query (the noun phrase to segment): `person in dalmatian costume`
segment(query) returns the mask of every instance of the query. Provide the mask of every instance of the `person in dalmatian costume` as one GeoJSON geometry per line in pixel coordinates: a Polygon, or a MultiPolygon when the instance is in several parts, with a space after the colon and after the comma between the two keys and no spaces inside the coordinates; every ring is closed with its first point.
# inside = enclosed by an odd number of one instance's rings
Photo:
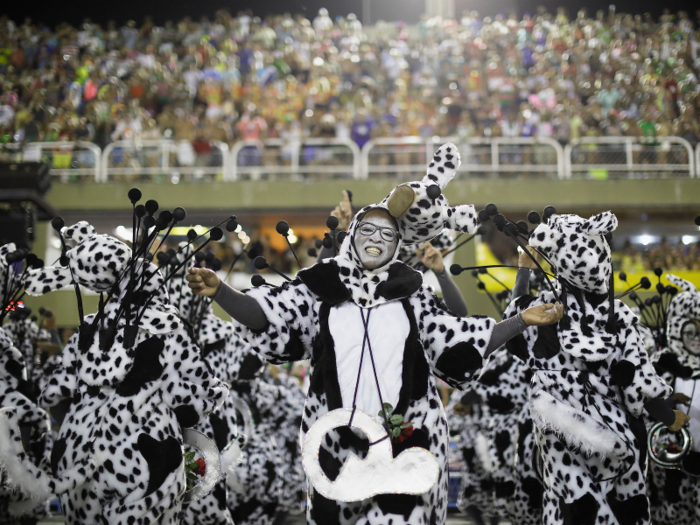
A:
{"type": "MultiPolygon", "coordinates": [[[[311,358],[311,379],[301,429],[302,438],[317,420],[334,409],[354,407],[373,416],[383,410],[382,399],[394,407],[393,413],[412,423],[413,431],[409,438],[391,442],[394,456],[409,447],[421,447],[430,451],[439,465],[438,482],[423,495],[383,494],[354,503],[343,503],[323,497],[309,484],[306,522],[313,524],[445,524],[448,498],[447,424],[434,374],[456,388],[469,386],[476,378],[488,354],[530,324],[550,324],[561,317],[561,309],[552,304],[529,309],[516,319],[498,324],[490,318],[461,318],[449,313],[430,288],[423,286],[421,274],[396,260],[402,243],[421,244],[439,234],[445,227],[462,232],[475,232],[478,222],[473,206],[450,207],[441,192],[460,165],[457,147],[446,143],[436,152],[422,181],[400,185],[379,204],[365,207],[355,215],[338,255],[299,272],[295,280],[276,288],[261,287],[241,294],[221,282],[212,271],[194,270],[187,278],[195,293],[212,297],[243,326],[241,333],[255,351],[274,364],[311,358]],[[360,360],[366,352],[368,359],[360,360]]],[[[366,437],[347,426],[329,432],[320,450],[319,462],[329,480],[336,479],[348,454],[363,455],[370,445],[366,437]]]]}
{"type": "MultiPolygon", "coordinates": [[[[273,521],[280,503],[282,460],[277,444],[277,435],[259,427],[261,412],[266,414],[279,403],[278,390],[263,386],[262,391],[246,377],[251,369],[256,373],[263,366],[257,355],[251,355],[252,362],[246,358],[248,353],[230,322],[226,322],[214,315],[210,299],[193,295],[184,278],[190,265],[180,269],[175,277],[167,283],[171,304],[177,306],[183,319],[187,322],[206,362],[229,385],[230,393],[223,405],[195,428],[213,440],[222,452],[233,438],[238,442],[222,454],[222,472],[225,476],[209,495],[188,505],[183,514],[182,524],[231,523],[238,525],[270,525],[273,521]],[[251,417],[255,424],[244,431],[240,404],[241,400],[249,406],[242,409],[252,412],[251,417]],[[228,458],[234,451],[239,451],[239,458],[228,458]]],[[[181,264],[190,250],[183,242],[180,252],[171,259],[175,265],[181,264]]],[[[204,264],[205,258],[197,258],[197,264],[204,264]]]]}
{"type": "MultiPolygon", "coordinates": [[[[529,236],[529,242],[550,264],[559,279],[553,287],[566,307],[565,315],[557,324],[545,327],[531,327],[505,344],[511,353],[525,362],[532,372],[529,400],[538,449],[537,465],[544,487],[543,523],[547,525],[577,523],[584,525],[641,525],[651,523],[646,493],[646,431],[641,417],[645,409],[655,417],[679,429],[687,420],[685,413],[672,411],[663,401],[671,390],[656,373],[639,338],[636,328],[637,319],[622,302],[612,299],[612,269],[610,247],[605,237],[617,228],[617,219],[611,212],[604,212],[587,219],[574,215],[558,215],[551,206],[545,213],[544,219],[529,236]]],[[[508,319],[529,307],[554,300],[556,296],[548,287],[535,296],[527,294],[512,302],[505,313],[508,319]]]]}
{"type": "MultiPolygon", "coordinates": [[[[194,296],[186,285],[184,280],[188,267],[195,263],[191,258],[192,248],[188,243],[181,243],[178,252],[164,254],[158,259],[168,263],[163,265],[167,276],[172,272],[177,274],[166,283],[170,304],[179,310],[180,317],[189,329],[193,340],[197,343],[201,356],[210,370],[215,370],[220,379],[227,381],[226,366],[234,360],[229,343],[232,332],[230,325],[214,315],[210,303],[194,296]]],[[[213,490],[203,497],[184,506],[181,521],[181,525],[234,525],[230,509],[233,496],[226,482],[226,473],[236,468],[241,452],[240,448],[246,438],[240,434],[236,421],[235,397],[230,391],[224,403],[193,428],[212,440],[221,454],[222,473],[225,475],[218,481],[213,490]]],[[[186,445],[185,450],[193,450],[186,445]]],[[[198,263],[204,261],[198,257],[198,263]]]]}
{"type": "Polygon", "coordinates": [[[468,515],[476,525],[490,524],[495,525],[501,520],[494,506],[492,471],[493,467],[488,451],[487,439],[484,434],[485,423],[489,416],[488,408],[475,389],[465,392],[454,389],[445,408],[450,436],[459,436],[457,451],[461,462],[460,491],[457,498],[457,505],[460,511],[468,515]]]}
{"type": "Polygon", "coordinates": [[[37,354],[36,350],[38,341],[49,341],[56,338],[47,329],[42,326],[45,318],[44,311],[40,311],[41,317],[32,316],[30,308],[23,308],[11,313],[9,317],[10,321],[6,323],[3,327],[9,334],[14,339],[16,347],[21,350],[24,355],[27,366],[27,376],[33,391],[37,396],[39,392],[37,387],[38,377],[41,373],[41,366],[36,363],[37,354]]]}
{"type": "MultiPolygon", "coordinates": [[[[103,301],[97,314],[85,316],[78,333],[71,338],[63,351],[61,364],[55,368],[41,396],[42,406],[51,407],[68,398],[72,402],[53,447],[51,458],[52,476],[48,476],[4,453],[0,461],[11,473],[24,468],[32,474],[33,480],[20,488],[35,496],[53,493],[59,496],[67,524],[107,523],[112,524],[179,524],[183,495],[186,490],[181,427],[193,427],[224,402],[229,390],[211,372],[175,309],[169,305],[163,278],[155,264],[133,256],[130,248],[112,236],[97,234],[90,224],[83,221],[63,230],[63,237],[76,245],[64,253],[65,266],[29,271],[24,287],[30,295],[40,295],[75,284],[101,294],[109,294],[111,300],[103,301]]],[[[0,422],[1,441],[11,443],[9,454],[22,457],[11,416],[0,422]]]]}
{"type": "Polygon", "coordinates": [[[532,466],[532,459],[535,447],[535,441],[529,409],[527,389],[532,373],[524,363],[511,355],[503,348],[494,353],[484,368],[475,389],[483,399],[490,416],[482,425],[488,448],[489,459],[492,466],[493,504],[499,515],[506,520],[521,525],[539,525],[542,521],[542,504],[543,488],[532,466]]]}
{"type": "Polygon", "coordinates": [[[700,523],[700,473],[700,388],[697,388],[700,374],[700,293],[692,283],[673,275],[666,275],[667,279],[680,290],[673,298],[666,309],[666,345],[652,355],[652,361],[658,373],[673,389],[672,401],[685,403],[690,408],[684,408],[690,417],[689,429],[693,438],[693,448],[684,457],[682,462],[685,472],[679,469],[666,469],[652,461],[650,472],[650,497],[653,522],[660,525],[687,525],[700,523]]]}
{"type": "MultiPolygon", "coordinates": [[[[29,449],[38,444],[43,444],[44,438],[50,427],[50,418],[46,411],[39,407],[35,396],[28,381],[27,369],[24,354],[17,348],[14,338],[2,327],[0,331],[0,425],[3,418],[12,418],[16,423],[14,436],[29,449]],[[23,440],[19,433],[19,427],[26,430],[23,440]]],[[[47,516],[48,497],[32,497],[18,487],[23,483],[31,483],[31,475],[22,470],[10,473],[0,461],[0,524],[12,525],[24,520],[40,519],[47,516]]],[[[21,278],[7,259],[8,255],[17,253],[15,245],[10,243],[0,247],[0,280],[2,284],[0,301],[1,311],[6,312],[10,309],[14,290],[21,287],[21,278]]],[[[13,444],[8,440],[9,436],[1,436],[0,441],[0,455],[9,454],[13,444]]],[[[34,463],[42,458],[31,457],[22,450],[27,462],[34,463]]]]}

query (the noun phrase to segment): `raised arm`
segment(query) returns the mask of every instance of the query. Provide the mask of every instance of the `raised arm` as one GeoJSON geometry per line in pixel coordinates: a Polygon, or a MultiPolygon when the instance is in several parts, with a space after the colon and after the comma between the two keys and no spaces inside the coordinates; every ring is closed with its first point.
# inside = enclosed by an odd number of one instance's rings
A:
{"type": "Polygon", "coordinates": [[[435,273],[443,295],[443,300],[449,311],[457,316],[464,317],[468,315],[468,310],[467,305],[460,291],[445,268],[443,260],[442,253],[438,250],[428,241],[422,245],[416,254],[424,265],[435,273]]]}
{"type": "Polygon", "coordinates": [[[263,310],[255,299],[232,288],[221,280],[212,270],[200,268],[190,268],[189,273],[186,277],[189,286],[195,295],[210,297],[222,307],[226,313],[238,322],[253,330],[262,330],[268,322],[263,310]]]}

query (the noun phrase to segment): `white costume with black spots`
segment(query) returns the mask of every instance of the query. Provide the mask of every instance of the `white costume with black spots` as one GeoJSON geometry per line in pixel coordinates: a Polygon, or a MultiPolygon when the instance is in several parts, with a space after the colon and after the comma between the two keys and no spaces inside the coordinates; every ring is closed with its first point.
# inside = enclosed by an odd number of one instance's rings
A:
{"type": "MultiPolygon", "coordinates": [[[[202,433],[214,442],[221,455],[222,477],[208,494],[184,506],[181,521],[181,525],[234,525],[229,508],[232,496],[226,482],[226,472],[235,467],[240,455],[240,447],[235,443],[233,448],[225,449],[231,441],[239,439],[236,417],[231,391],[223,404],[210,413],[208,417],[195,426],[194,430],[202,433]]],[[[230,348],[230,339],[233,335],[229,324],[216,317],[213,313],[210,301],[205,298],[194,296],[183,280],[189,265],[184,264],[180,271],[168,281],[168,292],[170,304],[179,309],[181,318],[189,327],[193,340],[197,342],[201,356],[210,369],[214,371],[221,380],[227,381],[227,376],[224,372],[226,366],[233,358],[230,348]]],[[[173,262],[181,263],[192,253],[184,242],[173,262]]],[[[186,451],[195,450],[186,445],[186,451]]]]}
{"type": "Polygon", "coordinates": [[[190,319],[195,338],[199,341],[204,359],[229,385],[230,393],[224,404],[196,428],[214,440],[221,451],[233,438],[237,439],[239,456],[234,463],[223,457],[222,462],[225,477],[211,494],[188,506],[184,514],[183,523],[201,524],[205,519],[215,523],[224,516],[239,525],[271,525],[280,509],[283,497],[283,474],[286,468],[282,455],[276,423],[265,424],[270,421],[277,422],[282,414],[286,418],[295,417],[288,413],[281,414],[279,410],[285,410],[279,388],[260,382],[258,375],[264,366],[259,357],[249,349],[235,332],[232,324],[223,321],[214,315],[209,300],[194,296],[183,280],[176,277],[170,287],[172,304],[177,305],[185,319],[190,319]],[[236,423],[244,421],[236,407],[236,399],[244,400],[250,410],[253,426],[242,436],[244,429],[236,423]],[[212,508],[214,499],[217,505],[225,503],[225,514],[219,506],[212,508]]]}
{"type": "MultiPolygon", "coordinates": [[[[50,422],[49,415],[37,405],[35,395],[29,383],[25,357],[16,344],[12,333],[0,327],[0,409],[6,412],[12,411],[18,427],[21,426],[26,432],[26,444],[32,447],[43,442],[45,433],[49,430],[50,422]]],[[[15,524],[22,517],[42,518],[46,513],[47,498],[31,498],[25,491],[19,490],[20,479],[11,480],[0,459],[0,524],[15,524]]],[[[12,298],[9,290],[20,284],[19,277],[12,266],[7,261],[6,256],[15,251],[15,244],[6,244],[0,248],[0,307],[4,308],[12,298]]],[[[0,456],[4,456],[11,445],[9,436],[3,433],[0,437],[0,456]]],[[[37,463],[41,458],[25,455],[26,460],[37,463]]],[[[24,477],[24,471],[18,474],[24,477]]]]}
{"type": "MultiPolygon", "coordinates": [[[[684,346],[681,333],[685,324],[700,319],[700,294],[694,285],[673,275],[667,275],[668,280],[680,288],[680,292],[671,300],[666,313],[667,317],[666,330],[667,345],[652,356],[652,361],[658,373],[674,389],[674,393],[683,393],[692,399],[690,409],[680,405],[678,409],[688,413],[691,418],[689,428],[694,439],[693,448],[683,459],[684,467],[693,472],[700,472],[700,375],[700,356],[690,353],[684,346]]],[[[661,525],[687,525],[700,523],[700,478],[692,476],[678,469],[666,469],[651,461],[649,498],[651,503],[653,523],[661,525]]]]}
{"type": "MultiPolygon", "coordinates": [[[[413,424],[413,435],[401,443],[393,442],[394,454],[413,446],[425,447],[434,455],[441,467],[438,482],[428,493],[418,496],[382,495],[355,503],[341,503],[323,498],[310,487],[307,521],[312,524],[442,524],[446,521],[448,476],[447,463],[448,432],[446,418],[433,374],[455,387],[464,387],[473,381],[480,370],[495,322],[487,318],[459,318],[450,314],[430,288],[422,285],[422,275],[396,260],[398,248],[390,262],[376,270],[365,270],[354,247],[354,236],[359,222],[371,208],[386,208],[386,199],[380,205],[361,209],[351,224],[339,255],[299,272],[296,280],[277,288],[260,288],[247,291],[262,307],[269,323],[261,330],[241,329],[253,349],[274,364],[311,358],[311,382],[302,422],[302,436],[317,419],[333,409],[353,406],[353,391],[346,386],[356,382],[364,331],[361,314],[368,322],[369,339],[378,367],[384,366],[388,375],[379,374],[382,398],[413,424]],[[361,331],[352,332],[346,329],[352,323],[361,331]],[[383,354],[387,348],[398,350],[390,355],[383,354]],[[339,366],[341,357],[347,366],[339,366]]],[[[407,243],[418,243],[440,233],[444,227],[472,232],[477,228],[476,215],[472,206],[448,207],[444,195],[428,196],[430,185],[444,187],[454,174],[459,161],[457,149],[448,143],[437,152],[423,181],[407,184],[416,194],[413,203],[399,221],[400,240],[407,243]]],[[[336,478],[346,457],[351,452],[362,456],[368,445],[367,438],[344,426],[329,433],[320,451],[320,464],[330,479],[336,478]]],[[[379,398],[369,358],[361,367],[357,408],[376,417],[379,398]]]]}
{"type": "MultiPolygon", "coordinates": [[[[610,322],[609,280],[612,270],[610,250],[604,236],[616,228],[617,220],[613,214],[606,212],[586,220],[574,215],[552,215],[530,235],[530,244],[546,256],[565,285],[558,293],[566,303],[565,315],[558,324],[545,327],[531,327],[507,343],[509,351],[527,363],[533,374],[530,390],[530,407],[535,428],[545,491],[543,520],[545,525],[579,523],[583,525],[605,524],[638,525],[650,523],[645,479],[646,467],[645,428],[640,418],[646,401],[670,394],[670,389],[654,371],[635,328],[637,319],[621,301],[615,301],[613,319],[617,329],[610,322]]],[[[505,314],[511,316],[532,305],[555,302],[552,291],[542,291],[535,297],[527,295],[516,299],[505,314]]]]}
{"type": "Polygon", "coordinates": [[[489,414],[484,424],[484,432],[488,439],[493,482],[494,506],[503,518],[519,525],[539,525],[542,521],[542,506],[543,488],[533,467],[533,456],[535,448],[535,439],[528,401],[528,388],[532,374],[525,363],[509,354],[504,348],[492,354],[485,367],[474,390],[480,395],[489,414]]]}
{"type": "Polygon", "coordinates": [[[451,436],[459,436],[458,449],[462,466],[461,475],[460,492],[457,499],[457,506],[463,512],[470,514],[476,511],[485,521],[499,516],[494,506],[492,473],[493,469],[488,453],[488,440],[484,432],[484,426],[488,417],[488,408],[484,405],[482,400],[474,390],[465,393],[456,389],[450,396],[450,400],[445,409],[447,416],[449,432],[451,436]],[[468,407],[469,413],[465,415],[455,414],[455,407],[460,406],[464,409],[468,407]]]}
{"type": "Polygon", "coordinates": [[[65,230],[64,236],[78,244],[67,252],[69,267],[46,268],[30,272],[25,286],[28,293],[38,295],[76,283],[96,292],[113,292],[113,301],[106,303],[97,315],[87,316],[78,334],[74,335],[64,349],[60,365],[55,368],[40,399],[45,406],[53,406],[65,399],[71,399],[72,403],[53,448],[51,459],[54,478],[38,475],[36,492],[53,491],[59,494],[67,524],[107,523],[112,524],[178,524],[185,483],[181,427],[193,427],[224,401],[228,391],[225,385],[213,376],[175,310],[168,305],[162,277],[155,266],[139,259],[135,267],[144,269],[146,277],[131,288],[128,266],[132,250],[112,237],[96,234],[89,224],[82,222],[65,230]],[[130,314],[119,309],[128,303],[130,314]],[[133,346],[127,343],[133,337],[133,346]]]}

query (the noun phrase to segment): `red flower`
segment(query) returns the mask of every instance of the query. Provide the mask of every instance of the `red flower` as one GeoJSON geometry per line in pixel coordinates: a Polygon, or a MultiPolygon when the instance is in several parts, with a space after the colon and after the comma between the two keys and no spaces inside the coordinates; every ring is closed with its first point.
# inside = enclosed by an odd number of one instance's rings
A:
{"type": "Polygon", "coordinates": [[[680,453],[682,449],[678,443],[673,442],[668,444],[668,451],[672,453],[680,453]]]}
{"type": "Polygon", "coordinates": [[[413,432],[413,427],[412,425],[402,429],[401,433],[396,440],[400,443],[406,440],[412,436],[413,432]]]}
{"type": "Polygon", "coordinates": [[[206,471],[206,464],[203,458],[198,458],[196,461],[197,465],[198,463],[198,468],[194,472],[198,475],[203,477],[205,475],[206,471]]]}

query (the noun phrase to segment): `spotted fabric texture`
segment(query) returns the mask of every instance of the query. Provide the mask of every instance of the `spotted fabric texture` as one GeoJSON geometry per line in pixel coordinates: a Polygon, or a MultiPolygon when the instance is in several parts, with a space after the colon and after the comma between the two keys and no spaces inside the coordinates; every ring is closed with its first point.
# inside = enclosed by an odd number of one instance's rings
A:
{"type": "Polygon", "coordinates": [[[488,407],[476,393],[472,391],[469,401],[461,402],[466,393],[456,389],[450,397],[448,404],[445,408],[450,436],[460,436],[455,456],[462,464],[460,491],[457,500],[457,505],[460,510],[465,513],[470,509],[477,509],[485,520],[500,517],[499,511],[494,507],[493,479],[492,478],[493,466],[488,454],[487,421],[489,417],[488,407]],[[470,406],[470,412],[466,415],[458,415],[454,410],[458,404],[470,406]]]}
{"type": "MultiPolygon", "coordinates": [[[[398,219],[402,242],[407,245],[412,244],[421,244],[439,235],[445,228],[464,233],[474,233],[479,223],[477,213],[472,205],[450,206],[445,196],[441,192],[436,198],[430,197],[431,187],[437,186],[442,192],[455,175],[461,163],[459,152],[455,145],[451,143],[446,143],[437,150],[428,166],[426,175],[422,180],[405,184],[414,191],[415,195],[413,203],[405,214],[398,219]]],[[[378,206],[385,207],[392,194],[390,193],[378,206]]]]}
{"type": "MultiPolygon", "coordinates": [[[[8,426],[4,430],[8,434],[0,436],[0,440],[19,438],[19,434],[12,434],[20,425],[30,429],[30,439],[27,443],[29,452],[23,453],[27,462],[37,463],[41,458],[31,454],[34,445],[44,442],[45,436],[50,427],[50,418],[46,411],[39,407],[27,381],[27,373],[24,356],[14,345],[14,341],[4,329],[0,327],[0,409],[11,411],[14,429],[8,426]]],[[[15,523],[20,517],[40,519],[46,516],[48,498],[32,497],[32,492],[28,490],[29,480],[12,479],[2,467],[3,460],[0,458],[0,523],[15,523]]],[[[6,447],[10,443],[0,444],[0,456],[10,452],[6,447]]],[[[4,423],[0,419],[0,427],[4,423]]],[[[28,472],[26,477],[31,478],[28,472]]]]}
{"type": "Polygon", "coordinates": [[[530,245],[539,250],[551,261],[556,268],[557,274],[576,287],[585,291],[602,294],[607,293],[612,267],[609,263],[611,256],[610,248],[604,236],[615,230],[618,224],[617,218],[610,212],[603,212],[586,220],[574,214],[551,215],[547,221],[540,224],[530,235],[530,245]]]}
{"type": "Polygon", "coordinates": [[[36,343],[40,341],[49,341],[51,338],[50,334],[46,329],[40,328],[37,323],[28,318],[22,319],[12,319],[3,326],[4,330],[12,337],[14,344],[22,353],[24,357],[27,371],[27,378],[32,388],[31,391],[34,396],[38,396],[39,391],[36,387],[42,370],[34,363],[36,343]]]}
{"type": "MultiPolygon", "coordinates": [[[[533,372],[530,390],[530,406],[541,463],[543,482],[545,488],[543,520],[545,524],[566,523],[567,516],[586,510],[591,523],[618,523],[623,509],[634,508],[635,523],[649,523],[645,477],[646,465],[643,424],[640,418],[647,400],[669,395],[670,389],[654,370],[636,330],[637,319],[622,302],[616,300],[614,317],[618,328],[616,333],[610,333],[607,328],[609,302],[607,291],[607,279],[612,271],[609,250],[603,236],[616,226],[615,217],[607,212],[586,220],[570,215],[552,217],[532,233],[530,243],[544,252],[558,274],[568,281],[566,292],[567,311],[559,324],[546,327],[530,327],[506,345],[511,353],[524,361],[533,372]],[[572,480],[561,484],[562,479],[572,480]]],[[[510,318],[530,306],[555,302],[551,291],[542,291],[536,297],[524,296],[510,304],[505,315],[510,318]]],[[[559,296],[564,295],[561,287],[557,286],[559,296]]]]}
{"type": "MultiPolygon", "coordinates": [[[[660,376],[675,390],[678,380],[688,381],[695,380],[695,386],[700,378],[700,358],[687,351],[682,343],[681,332],[685,323],[700,319],[700,293],[693,284],[674,275],[668,274],[667,278],[672,284],[678,287],[680,292],[671,301],[667,309],[667,347],[660,349],[651,357],[655,367],[660,376]]],[[[700,480],[677,470],[665,469],[650,461],[649,494],[653,522],[663,525],[679,524],[688,525],[697,523],[700,519],[700,480]]],[[[692,451],[687,458],[692,461],[696,461],[700,454],[692,451]]],[[[685,406],[679,405],[677,409],[689,412],[685,406]]]]}
{"type": "MultiPolygon", "coordinates": [[[[162,277],[153,263],[136,260],[135,280],[131,281],[131,272],[124,272],[131,255],[130,249],[111,236],[95,234],[90,224],[82,222],[65,230],[66,239],[77,244],[66,253],[76,282],[94,292],[112,291],[112,301],[103,306],[100,317],[88,314],[79,334],[74,335],[64,349],[61,361],[51,371],[40,399],[42,406],[53,407],[67,399],[72,401],[52,450],[51,463],[54,475],[65,481],[57,491],[68,524],[101,523],[179,523],[182,498],[185,487],[181,427],[191,427],[200,423],[226,399],[228,387],[215,376],[201,357],[199,348],[180,319],[177,310],[169,304],[162,277]],[[135,339],[132,345],[126,344],[127,332],[135,339]],[[120,314],[119,307],[127,304],[128,308],[120,314]]],[[[67,268],[46,268],[30,272],[27,285],[36,295],[60,288],[72,281],[59,278],[67,268]]]]}
{"type": "MultiPolygon", "coordinates": [[[[414,435],[394,450],[396,454],[408,446],[421,446],[433,453],[441,467],[439,481],[429,494],[417,497],[381,496],[353,504],[345,504],[326,500],[308,487],[307,522],[314,524],[355,522],[359,518],[371,523],[440,523],[446,519],[448,474],[447,465],[448,432],[446,419],[435,379],[436,375],[453,386],[463,388],[474,382],[483,364],[483,356],[495,324],[491,318],[461,318],[451,315],[429,287],[421,286],[415,290],[410,280],[394,289],[395,301],[401,301],[412,331],[405,343],[402,377],[396,378],[402,385],[398,406],[407,420],[414,422],[414,435]]],[[[308,393],[301,423],[302,437],[314,422],[329,411],[342,406],[332,331],[328,326],[330,308],[354,299],[343,283],[344,276],[341,267],[326,263],[315,266],[297,280],[275,288],[258,288],[245,292],[257,300],[266,315],[268,326],[256,332],[239,326],[238,330],[253,350],[269,361],[279,363],[302,359],[310,359],[311,386],[308,393]],[[316,279],[318,268],[323,268],[322,280],[316,279]]],[[[331,478],[336,475],[350,453],[362,455],[363,439],[352,432],[333,431],[321,449],[323,468],[331,478]]]]}

